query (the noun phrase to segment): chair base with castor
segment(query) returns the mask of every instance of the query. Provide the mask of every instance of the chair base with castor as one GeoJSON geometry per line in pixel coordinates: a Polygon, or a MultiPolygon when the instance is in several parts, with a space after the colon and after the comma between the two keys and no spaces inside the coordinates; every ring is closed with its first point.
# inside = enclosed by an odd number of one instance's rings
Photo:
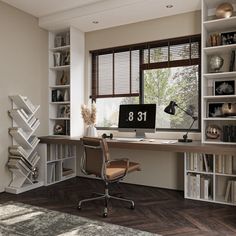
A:
{"type": "Polygon", "coordinates": [[[134,209],[135,208],[135,204],[134,201],[124,198],[113,196],[109,194],[108,183],[105,183],[105,194],[95,193],[100,196],[97,197],[89,198],[81,200],[78,205],[77,209],[80,210],[82,209],[81,205],[86,202],[88,202],[98,200],[104,199],[105,200],[105,204],[103,212],[103,217],[107,217],[108,215],[108,205],[109,199],[112,199],[121,201],[130,203],[130,209],[134,209]]]}
{"type": "Polygon", "coordinates": [[[86,175],[94,175],[105,182],[105,190],[104,194],[98,194],[99,196],[82,200],[79,203],[77,209],[81,210],[81,205],[86,202],[98,200],[103,199],[105,200],[105,204],[103,213],[103,217],[108,217],[108,203],[110,199],[119,200],[125,202],[130,203],[130,208],[134,210],[135,206],[134,201],[127,199],[115,196],[109,195],[108,185],[112,183],[117,183],[123,179],[126,175],[126,174],[131,172],[140,170],[140,163],[130,162],[128,158],[124,158],[117,160],[110,160],[110,156],[107,143],[105,139],[99,138],[85,137],[81,139],[84,155],[82,156],[80,165],[82,172],[86,175]]]}

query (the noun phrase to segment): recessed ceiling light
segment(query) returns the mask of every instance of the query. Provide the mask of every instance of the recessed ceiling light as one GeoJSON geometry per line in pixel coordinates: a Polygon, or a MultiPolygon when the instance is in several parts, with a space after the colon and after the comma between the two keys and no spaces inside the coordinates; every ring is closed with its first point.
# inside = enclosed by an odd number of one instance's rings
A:
{"type": "Polygon", "coordinates": [[[170,5],[166,5],[166,8],[173,8],[173,5],[169,4],[170,5]]]}
{"type": "Polygon", "coordinates": [[[92,21],[93,24],[98,24],[100,22],[98,21],[92,21]]]}

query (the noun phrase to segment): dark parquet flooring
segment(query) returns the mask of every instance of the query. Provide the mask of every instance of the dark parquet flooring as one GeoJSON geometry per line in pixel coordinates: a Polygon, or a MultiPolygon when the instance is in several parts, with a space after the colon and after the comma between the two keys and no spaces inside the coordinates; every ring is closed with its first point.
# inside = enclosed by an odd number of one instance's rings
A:
{"type": "Polygon", "coordinates": [[[120,183],[111,187],[110,193],[122,193],[123,196],[135,200],[136,206],[134,210],[129,209],[128,205],[114,200],[110,202],[108,218],[102,218],[103,205],[103,201],[98,201],[84,205],[82,211],[77,211],[76,206],[79,200],[90,197],[92,192],[103,192],[103,183],[98,180],[94,180],[78,177],[47,187],[43,187],[17,195],[5,193],[0,193],[0,203],[11,201],[16,201],[57,211],[64,212],[97,220],[111,223],[164,235],[193,236],[201,235],[202,236],[213,236],[236,235],[236,207],[218,204],[189,200],[183,199],[183,191],[178,191],[127,184],[120,183]]]}

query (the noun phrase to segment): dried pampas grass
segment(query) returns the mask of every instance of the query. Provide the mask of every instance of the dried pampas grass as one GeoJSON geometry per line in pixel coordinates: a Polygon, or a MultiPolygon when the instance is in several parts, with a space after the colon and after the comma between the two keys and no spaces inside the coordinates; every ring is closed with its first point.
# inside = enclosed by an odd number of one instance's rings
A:
{"type": "Polygon", "coordinates": [[[96,107],[95,103],[92,103],[91,107],[91,111],[89,107],[88,109],[88,106],[84,105],[81,106],[81,112],[84,122],[88,125],[92,125],[92,124],[94,125],[96,121],[96,107]]]}

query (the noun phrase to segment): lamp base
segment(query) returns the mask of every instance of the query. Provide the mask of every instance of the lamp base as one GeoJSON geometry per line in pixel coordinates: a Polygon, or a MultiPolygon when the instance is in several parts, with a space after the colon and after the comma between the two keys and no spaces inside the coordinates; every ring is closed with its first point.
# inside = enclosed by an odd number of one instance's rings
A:
{"type": "Polygon", "coordinates": [[[192,139],[178,139],[178,142],[186,142],[187,143],[192,142],[192,139]]]}

